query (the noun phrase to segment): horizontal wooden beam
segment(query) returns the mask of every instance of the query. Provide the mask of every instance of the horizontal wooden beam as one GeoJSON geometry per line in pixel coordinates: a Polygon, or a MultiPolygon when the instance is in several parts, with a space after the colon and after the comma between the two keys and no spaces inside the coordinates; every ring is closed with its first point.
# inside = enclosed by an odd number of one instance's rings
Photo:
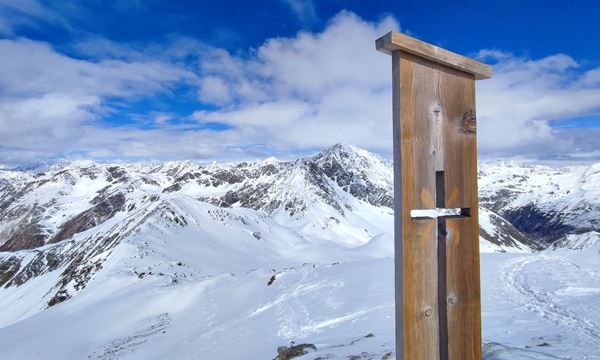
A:
{"type": "Polygon", "coordinates": [[[403,51],[458,70],[474,75],[476,80],[492,78],[492,67],[477,61],[411,37],[397,32],[392,31],[376,40],[376,50],[389,54],[395,51],[403,51]]]}

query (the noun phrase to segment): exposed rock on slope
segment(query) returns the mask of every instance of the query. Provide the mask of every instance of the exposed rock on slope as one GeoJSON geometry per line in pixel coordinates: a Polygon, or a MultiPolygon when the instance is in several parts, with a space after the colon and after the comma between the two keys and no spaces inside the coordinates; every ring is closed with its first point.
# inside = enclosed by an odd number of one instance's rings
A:
{"type": "MultiPolygon", "coordinates": [[[[258,246],[265,259],[275,259],[289,247],[334,246],[381,254],[390,254],[393,192],[391,164],[378,156],[352,146],[339,144],[317,154],[292,161],[268,160],[233,164],[202,164],[189,161],[167,162],[158,164],[140,163],[114,165],[85,162],[52,165],[43,171],[0,171],[0,287],[19,286],[34,278],[51,274],[56,275],[43,298],[46,304],[55,304],[68,298],[85,287],[119,244],[136,236],[144,236],[151,227],[164,231],[173,227],[205,241],[204,251],[213,251],[216,239],[222,239],[223,231],[207,232],[207,226],[226,226],[227,235],[245,241],[228,247],[233,256],[239,252],[239,246],[258,246]]],[[[530,247],[540,249],[550,245],[569,248],[573,234],[593,233],[600,231],[600,164],[560,169],[511,163],[482,164],[480,172],[481,209],[480,214],[481,236],[486,251],[528,251],[530,247]]]]}
{"type": "Polygon", "coordinates": [[[524,241],[531,246],[539,249],[547,247],[571,234],[578,234],[600,230],[600,163],[584,166],[576,166],[560,168],[505,162],[506,163],[486,164],[482,165],[479,172],[480,182],[480,202],[482,206],[503,217],[525,236],[524,241]]]}

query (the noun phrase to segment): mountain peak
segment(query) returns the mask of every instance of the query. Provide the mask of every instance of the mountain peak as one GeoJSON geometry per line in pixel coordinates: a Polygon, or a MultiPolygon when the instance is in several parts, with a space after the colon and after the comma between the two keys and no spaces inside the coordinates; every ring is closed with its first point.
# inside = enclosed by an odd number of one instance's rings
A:
{"type": "MultiPolygon", "coordinates": [[[[368,169],[372,171],[376,168],[391,168],[391,163],[379,155],[349,144],[342,143],[338,143],[330,147],[324,149],[318,153],[310,157],[310,160],[317,162],[315,163],[332,162],[338,163],[344,167],[349,169],[362,170],[368,169]]],[[[385,169],[386,176],[388,175],[385,169]]]]}
{"type": "Polygon", "coordinates": [[[356,146],[345,143],[336,143],[334,145],[324,149],[319,152],[319,154],[343,153],[348,154],[359,154],[367,151],[363,149],[356,147],[356,146]]]}

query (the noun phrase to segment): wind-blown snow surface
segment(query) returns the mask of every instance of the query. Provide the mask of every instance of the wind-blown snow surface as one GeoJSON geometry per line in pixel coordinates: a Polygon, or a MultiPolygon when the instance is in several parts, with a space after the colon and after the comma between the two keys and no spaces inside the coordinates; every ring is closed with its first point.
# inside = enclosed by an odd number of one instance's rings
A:
{"type": "MultiPolygon", "coordinates": [[[[341,144],[313,156],[291,162],[268,161],[230,165],[181,163],[109,165],[90,163],[61,164],[42,173],[5,171],[0,180],[1,242],[0,267],[0,359],[274,359],[277,347],[297,343],[314,343],[318,349],[301,359],[394,358],[391,165],[371,153],[341,144]]],[[[577,180],[561,183],[566,195],[576,191],[582,180],[592,192],[595,172],[581,168],[569,169],[533,168],[517,164],[483,165],[481,222],[482,276],[484,351],[486,359],[594,359],[600,344],[600,316],[593,310],[600,306],[599,236],[586,207],[597,208],[597,198],[571,199],[586,206],[564,206],[560,201],[529,193],[523,181],[536,181],[540,172],[577,180]],[[532,253],[526,243],[538,246],[528,231],[542,232],[543,226],[531,226],[534,219],[512,223],[507,219],[525,206],[564,215],[569,221],[578,217],[590,220],[584,227],[559,227],[566,233],[545,250],[532,253]],[[523,176],[520,187],[499,185],[513,180],[513,173],[523,176]],[[498,193],[508,194],[499,207],[498,193]],[[569,208],[570,214],[555,209],[569,208]]]]}

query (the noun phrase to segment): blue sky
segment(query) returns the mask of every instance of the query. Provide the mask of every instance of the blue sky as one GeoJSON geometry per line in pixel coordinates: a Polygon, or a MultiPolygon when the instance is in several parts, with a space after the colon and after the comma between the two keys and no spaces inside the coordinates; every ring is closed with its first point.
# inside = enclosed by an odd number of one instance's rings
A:
{"type": "Polygon", "coordinates": [[[494,79],[478,82],[479,151],[482,157],[587,160],[600,159],[600,48],[592,43],[600,37],[600,3],[580,0],[567,7],[564,1],[454,1],[450,2],[301,0],[245,1],[74,1],[0,0],[0,163],[12,165],[72,158],[111,159],[174,159],[233,160],[271,156],[290,157],[344,141],[388,156],[391,148],[390,58],[374,51],[374,39],[393,29],[495,65],[494,79]]]}

